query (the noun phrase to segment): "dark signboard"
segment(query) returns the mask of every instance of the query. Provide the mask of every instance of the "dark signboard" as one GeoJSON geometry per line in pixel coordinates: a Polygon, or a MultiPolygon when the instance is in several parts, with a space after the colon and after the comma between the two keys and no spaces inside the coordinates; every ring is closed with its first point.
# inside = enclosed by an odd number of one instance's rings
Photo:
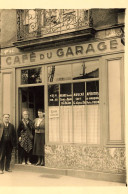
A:
{"type": "Polygon", "coordinates": [[[50,85],[48,89],[48,97],[49,95],[48,102],[49,106],[59,106],[59,86],[57,85],[50,85]]]}
{"type": "Polygon", "coordinates": [[[99,104],[99,92],[87,92],[87,95],[86,100],[87,104],[99,104]]]}
{"type": "Polygon", "coordinates": [[[81,83],[74,83],[73,86],[73,105],[85,105],[85,83],[83,82],[81,83]]]}

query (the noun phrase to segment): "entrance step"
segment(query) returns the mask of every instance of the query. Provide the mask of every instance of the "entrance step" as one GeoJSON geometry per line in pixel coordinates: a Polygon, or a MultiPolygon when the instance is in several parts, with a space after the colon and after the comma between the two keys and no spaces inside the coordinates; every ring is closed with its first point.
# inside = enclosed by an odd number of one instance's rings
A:
{"type": "Polygon", "coordinates": [[[44,166],[29,165],[15,164],[14,166],[14,170],[19,171],[25,171],[41,173],[41,172],[45,173],[61,175],[75,177],[89,179],[98,180],[115,182],[126,183],[126,175],[124,174],[116,174],[100,172],[88,171],[83,170],[69,169],[63,169],[51,168],[44,166]]]}

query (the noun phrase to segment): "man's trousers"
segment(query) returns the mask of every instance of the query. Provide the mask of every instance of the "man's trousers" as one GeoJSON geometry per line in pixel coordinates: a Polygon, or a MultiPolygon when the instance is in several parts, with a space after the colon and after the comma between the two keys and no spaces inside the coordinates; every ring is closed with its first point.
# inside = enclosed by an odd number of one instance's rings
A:
{"type": "Polygon", "coordinates": [[[10,168],[11,156],[13,147],[12,146],[10,142],[11,141],[5,141],[1,142],[1,154],[0,167],[3,172],[5,166],[5,170],[8,170],[10,168]]]}

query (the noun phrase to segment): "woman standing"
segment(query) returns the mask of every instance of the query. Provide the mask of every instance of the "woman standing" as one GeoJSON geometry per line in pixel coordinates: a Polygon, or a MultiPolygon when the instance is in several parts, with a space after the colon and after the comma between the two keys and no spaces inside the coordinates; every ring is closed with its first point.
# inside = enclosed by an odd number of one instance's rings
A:
{"type": "Polygon", "coordinates": [[[42,109],[39,109],[38,112],[38,117],[40,118],[36,118],[34,121],[35,133],[34,142],[33,155],[39,156],[38,157],[38,161],[36,165],[40,165],[43,166],[44,164],[44,153],[45,137],[45,114],[42,109]]]}
{"type": "Polygon", "coordinates": [[[29,164],[30,163],[29,160],[32,153],[33,143],[33,136],[34,128],[33,123],[29,118],[29,112],[27,111],[23,111],[23,118],[20,123],[17,131],[18,133],[19,147],[19,151],[20,163],[26,162],[25,163],[25,164],[29,164]]]}

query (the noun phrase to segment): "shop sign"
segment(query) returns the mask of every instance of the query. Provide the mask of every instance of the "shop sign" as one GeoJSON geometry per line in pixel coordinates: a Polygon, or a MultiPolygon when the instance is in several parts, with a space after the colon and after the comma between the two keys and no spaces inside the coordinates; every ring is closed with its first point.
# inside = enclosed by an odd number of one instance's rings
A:
{"type": "Polygon", "coordinates": [[[50,94],[49,97],[49,106],[55,106],[56,105],[57,107],[59,100],[58,94],[50,94]]]}
{"type": "Polygon", "coordinates": [[[2,59],[2,67],[6,66],[19,66],[41,64],[46,63],[63,60],[74,59],[80,57],[86,57],[98,55],[103,54],[111,53],[117,51],[123,50],[124,48],[124,47],[121,43],[121,41],[119,37],[118,39],[104,40],[104,41],[88,43],[70,46],[61,48],[45,50],[46,51],[42,51],[27,53],[20,53],[16,55],[14,53],[12,56],[12,54],[4,56],[3,54],[2,59]]]}
{"type": "Polygon", "coordinates": [[[83,92],[79,92],[81,93],[74,93],[73,96],[73,105],[85,105],[85,93],[83,92]]]}
{"type": "Polygon", "coordinates": [[[60,106],[68,106],[72,105],[72,94],[60,94],[60,106]]]}
{"type": "Polygon", "coordinates": [[[99,104],[99,92],[87,92],[87,95],[86,100],[87,104],[99,104]]]}
{"type": "Polygon", "coordinates": [[[49,118],[54,118],[59,117],[59,107],[50,107],[49,112],[49,118]]]}

